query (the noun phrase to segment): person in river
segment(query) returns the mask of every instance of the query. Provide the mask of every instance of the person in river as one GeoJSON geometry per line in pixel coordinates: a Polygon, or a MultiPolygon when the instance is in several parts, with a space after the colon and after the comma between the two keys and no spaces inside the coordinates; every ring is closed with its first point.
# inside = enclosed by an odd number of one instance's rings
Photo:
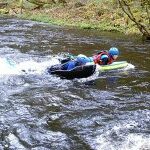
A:
{"type": "MultiPolygon", "coordinates": [[[[84,65],[90,63],[102,65],[105,65],[110,64],[116,60],[119,54],[119,50],[115,47],[113,47],[108,50],[110,51],[102,51],[98,53],[92,57],[88,57],[82,54],[80,54],[73,59],[69,58],[62,60],[61,63],[62,63],[61,66],[58,67],[58,69],[63,70],[70,70],[78,66],[84,65]]],[[[56,70],[56,66],[52,66],[50,70],[56,70]]]]}

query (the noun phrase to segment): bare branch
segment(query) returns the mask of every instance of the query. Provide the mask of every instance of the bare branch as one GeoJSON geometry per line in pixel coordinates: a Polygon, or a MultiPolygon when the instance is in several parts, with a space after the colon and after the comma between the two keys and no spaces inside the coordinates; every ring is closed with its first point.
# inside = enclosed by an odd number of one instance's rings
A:
{"type": "Polygon", "coordinates": [[[124,0],[118,0],[120,6],[125,13],[130,19],[131,20],[136,24],[141,33],[145,36],[150,37],[150,32],[143,24],[138,21],[137,21],[132,12],[128,3],[124,0]],[[126,6],[126,10],[125,8],[126,6]]]}

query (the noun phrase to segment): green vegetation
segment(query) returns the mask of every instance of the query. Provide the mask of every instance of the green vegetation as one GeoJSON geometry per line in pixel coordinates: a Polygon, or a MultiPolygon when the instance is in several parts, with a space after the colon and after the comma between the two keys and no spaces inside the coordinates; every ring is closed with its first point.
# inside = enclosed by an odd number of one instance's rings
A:
{"type": "Polygon", "coordinates": [[[2,3],[7,1],[8,5],[6,7],[0,8],[0,14],[4,14],[9,13],[9,15],[14,15],[23,18],[28,19],[54,24],[66,26],[72,26],[89,29],[97,29],[105,31],[117,31],[122,32],[126,34],[140,34],[148,38],[150,37],[150,15],[149,17],[150,0],[81,0],[83,1],[77,0],[4,0],[0,0],[1,4],[2,3]]]}
{"type": "Polygon", "coordinates": [[[139,0],[141,1],[133,0],[117,0],[119,4],[123,11],[128,17],[136,26],[142,34],[142,35],[148,39],[149,37],[150,39],[150,17],[149,13],[150,13],[149,11],[150,7],[150,0],[139,0]]]}

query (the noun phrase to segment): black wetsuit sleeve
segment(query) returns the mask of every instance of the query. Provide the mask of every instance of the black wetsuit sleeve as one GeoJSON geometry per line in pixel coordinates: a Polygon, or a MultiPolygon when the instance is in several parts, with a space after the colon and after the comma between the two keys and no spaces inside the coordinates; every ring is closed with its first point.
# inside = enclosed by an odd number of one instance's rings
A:
{"type": "Polygon", "coordinates": [[[70,61],[72,59],[70,58],[66,58],[61,60],[61,64],[63,64],[70,61]]]}

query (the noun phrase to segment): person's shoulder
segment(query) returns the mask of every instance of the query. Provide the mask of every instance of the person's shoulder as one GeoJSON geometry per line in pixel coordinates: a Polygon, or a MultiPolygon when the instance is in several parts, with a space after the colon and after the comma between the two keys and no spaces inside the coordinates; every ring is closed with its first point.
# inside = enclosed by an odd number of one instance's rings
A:
{"type": "Polygon", "coordinates": [[[83,54],[79,54],[79,55],[76,56],[78,57],[87,57],[87,56],[83,54]]]}
{"type": "Polygon", "coordinates": [[[107,54],[109,52],[106,50],[102,50],[98,52],[97,51],[97,55],[103,54],[107,54]]]}

